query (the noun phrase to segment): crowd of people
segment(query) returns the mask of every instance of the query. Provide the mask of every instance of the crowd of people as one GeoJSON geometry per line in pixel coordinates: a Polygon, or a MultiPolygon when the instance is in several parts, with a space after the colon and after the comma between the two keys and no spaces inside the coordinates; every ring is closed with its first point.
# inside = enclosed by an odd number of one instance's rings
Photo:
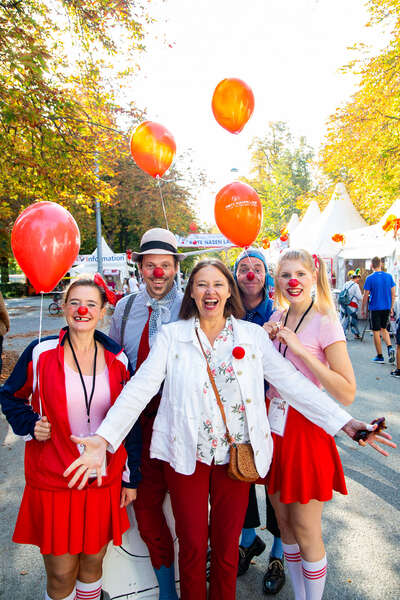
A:
{"type": "Polygon", "coordinates": [[[285,583],[285,560],[296,600],[319,600],[323,596],[327,567],[321,524],[323,503],[330,500],[334,491],[348,493],[334,437],[341,429],[352,439],[360,430],[370,432],[363,442],[386,456],[384,446],[395,447],[389,435],[351,417],[338,403],[348,407],[355,397],[355,378],[329,286],[324,262],[304,251],[291,249],[282,254],[275,270],[275,308],[268,295],[268,270],[263,253],[253,247],[242,252],[232,271],[218,259],[200,260],[191,272],[184,293],[174,283],[181,258],[173,233],[157,227],[144,233],[139,251],[133,254],[145,286],[117,302],[108,336],[96,329],[105,312],[106,299],[103,287],[90,279],[76,279],[66,291],[63,307],[67,324],[58,335],[34,341],[27,347],[0,393],[1,407],[16,435],[28,436],[25,448],[25,488],[13,538],[14,542],[37,545],[42,553],[47,576],[46,600],[105,599],[110,597],[102,587],[102,564],[108,543],[121,544],[121,535],[130,527],[125,507],[133,502],[139,533],[147,545],[159,588],[159,600],[177,600],[173,540],[162,509],[167,492],[170,496],[179,546],[180,600],[235,600],[237,576],[245,574],[253,557],[264,552],[265,545],[255,530],[260,524],[254,483],[232,477],[231,458],[241,445],[251,446],[253,464],[267,499],[267,527],[274,537],[262,585],[265,594],[275,595],[285,583]]]}

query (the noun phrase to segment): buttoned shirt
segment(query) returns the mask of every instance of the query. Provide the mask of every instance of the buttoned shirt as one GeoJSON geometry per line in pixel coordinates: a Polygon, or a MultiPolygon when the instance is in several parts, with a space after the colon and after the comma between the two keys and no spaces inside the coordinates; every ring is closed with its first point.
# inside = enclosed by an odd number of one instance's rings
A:
{"type": "MultiPolygon", "coordinates": [[[[109,336],[124,347],[124,352],[128,357],[132,367],[135,371],[136,366],[137,354],[142,333],[149,316],[149,307],[151,298],[145,288],[137,294],[128,316],[125,329],[123,344],[121,340],[121,325],[125,307],[130,296],[123,297],[117,304],[112,318],[109,336]]],[[[176,295],[169,309],[168,321],[162,322],[172,322],[177,321],[178,317],[183,295],[178,289],[176,295]]],[[[151,348],[156,336],[149,336],[149,343],[151,348]]]]}
{"type": "MultiPolygon", "coordinates": [[[[204,332],[200,328],[199,320],[195,319],[195,326],[198,330],[201,341],[224,408],[229,432],[236,443],[249,443],[249,436],[245,409],[238,382],[236,378],[232,363],[232,351],[234,347],[234,340],[232,320],[228,318],[224,328],[217,336],[212,347],[204,332]]],[[[227,438],[226,430],[218,404],[211,383],[208,377],[203,385],[200,403],[200,417],[197,447],[197,460],[210,465],[214,459],[215,464],[226,464],[229,460],[229,444],[227,438]]]]}

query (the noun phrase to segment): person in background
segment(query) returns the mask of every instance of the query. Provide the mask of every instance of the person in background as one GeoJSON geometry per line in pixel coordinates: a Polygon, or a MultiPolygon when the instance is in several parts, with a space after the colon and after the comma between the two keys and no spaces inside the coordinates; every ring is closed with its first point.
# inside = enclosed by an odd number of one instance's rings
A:
{"type": "Polygon", "coordinates": [[[3,341],[4,337],[9,330],[10,326],[10,322],[8,313],[1,291],[0,294],[0,376],[2,369],[2,355],[3,341]]]}
{"type": "Polygon", "coordinates": [[[395,352],[391,344],[390,336],[387,330],[388,321],[393,312],[393,308],[395,299],[395,283],[391,275],[382,271],[382,265],[380,257],[373,257],[371,264],[374,272],[366,278],[364,285],[364,293],[362,303],[362,316],[365,317],[367,304],[370,312],[376,356],[371,361],[380,364],[384,363],[384,358],[382,352],[382,348],[381,335],[387,347],[388,357],[389,363],[394,363],[395,359],[395,352]]]}
{"type": "MultiPolygon", "coordinates": [[[[177,243],[174,234],[162,228],[149,229],[142,237],[140,251],[132,253],[132,257],[138,264],[144,287],[135,295],[131,295],[119,301],[113,314],[109,336],[123,346],[133,368],[137,370],[145,360],[163,324],[177,321],[183,295],[174,282],[180,257],[177,251],[177,243]]],[[[164,474],[162,461],[150,458],[150,444],[153,427],[161,396],[158,391],[140,417],[143,439],[141,466],[142,479],[134,506],[139,532],[148,548],[151,560],[159,586],[159,600],[177,600],[174,566],[174,549],[173,540],[163,512],[163,503],[168,489],[164,474]]]]}
{"type": "Polygon", "coordinates": [[[128,278],[124,278],[123,285],[122,284],[122,289],[124,296],[128,295],[130,292],[129,282],[128,278]]]}
{"type": "Polygon", "coordinates": [[[114,280],[112,276],[110,275],[106,275],[105,278],[107,286],[113,291],[117,290],[116,289],[116,285],[114,280]]]}
{"type": "Polygon", "coordinates": [[[139,288],[137,280],[133,272],[130,275],[128,282],[129,284],[129,289],[130,293],[135,293],[139,291],[139,288]]]}
{"type": "MultiPolygon", "coordinates": [[[[268,295],[268,279],[272,279],[268,272],[268,267],[264,255],[260,249],[254,248],[249,248],[237,257],[234,267],[234,275],[245,310],[244,320],[255,323],[261,326],[268,322],[272,313],[272,303],[268,295]]],[[[239,557],[238,576],[243,575],[248,569],[254,556],[259,556],[264,551],[266,546],[264,542],[256,533],[255,528],[260,527],[260,520],[257,501],[255,484],[251,484],[250,488],[249,501],[239,545],[239,557]]],[[[263,578],[262,587],[265,594],[272,595],[278,593],[285,583],[285,579],[283,551],[279,528],[274,511],[265,488],[266,502],[266,522],[267,530],[275,537],[270,551],[268,568],[263,578]]],[[[269,385],[265,384],[266,390],[269,385]]]]}
{"type": "Polygon", "coordinates": [[[358,320],[357,313],[362,300],[362,294],[359,286],[360,276],[360,269],[348,271],[348,281],[345,283],[344,288],[347,292],[349,302],[344,306],[340,305],[341,313],[341,322],[345,335],[346,335],[349,326],[356,339],[361,339],[360,332],[358,326],[358,320]]]}
{"type": "Polygon", "coordinates": [[[128,360],[121,347],[96,328],[106,311],[106,298],[104,290],[90,279],[78,279],[71,284],[66,292],[63,309],[67,325],[58,336],[51,336],[32,342],[23,353],[7,381],[0,389],[0,400],[3,411],[14,432],[21,436],[29,436],[25,446],[25,475],[26,483],[13,538],[16,543],[38,545],[42,554],[47,576],[46,600],[105,600],[111,598],[102,588],[102,563],[110,539],[118,547],[122,542],[122,533],[130,527],[125,507],[136,497],[136,488],[140,478],[139,465],[141,448],[140,429],[137,424],[127,434],[125,442],[114,454],[108,453],[102,469],[103,479],[97,480],[97,473],[90,473],[86,484],[82,490],[70,490],[62,473],[72,459],[77,457],[84,449],[71,441],[71,435],[92,435],[131,375],[128,360]]]}
{"type": "Polygon", "coordinates": [[[397,320],[396,333],[396,369],[395,369],[390,373],[393,377],[400,378],[400,316],[397,320]]]}

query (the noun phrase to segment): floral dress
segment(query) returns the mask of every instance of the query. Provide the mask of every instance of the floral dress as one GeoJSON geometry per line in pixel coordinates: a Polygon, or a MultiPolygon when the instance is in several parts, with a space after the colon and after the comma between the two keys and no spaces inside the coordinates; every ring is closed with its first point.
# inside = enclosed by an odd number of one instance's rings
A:
{"type": "MultiPolygon", "coordinates": [[[[219,334],[212,345],[200,327],[198,319],[194,324],[197,329],[225,411],[228,428],[235,441],[239,443],[249,443],[249,436],[244,403],[238,383],[232,365],[232,351],[234,347],[234,339],[232,321],[229,317],[224,328],[219,334]]],[[[196,460],[210,465],[214,459],[215,464],[223,465],[229,462],[229,444],[226,438],[226,430],[209,377],[204,382],[201,400],[200,415],[196,460]]]]}

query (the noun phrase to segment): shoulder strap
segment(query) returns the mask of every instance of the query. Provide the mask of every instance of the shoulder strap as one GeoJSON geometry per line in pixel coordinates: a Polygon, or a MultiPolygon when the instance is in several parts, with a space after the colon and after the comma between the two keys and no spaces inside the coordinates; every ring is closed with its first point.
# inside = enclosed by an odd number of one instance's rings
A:
{"type": "Polygon", "coordinates": [[[196,327],[196,335],[198,339],[201,349],[206,361],[208,375],[215,395],[219,409],[220,409],[221,415],[226,429],[227,439],[230,445],[232,445],[232,438],[227,425],[225,410],[221,401],[219,393],[213,376],[202,344],[196,327]]]}
{"type": "Polygon", "coordinates": [[[124,337],[127,321],[133,304],[135,300],[137,294],[132,293],[128,298],[127,302],[125,306],[121,322],[120,337],[120,344],[123,348],[124,346],[124,337]]]}

